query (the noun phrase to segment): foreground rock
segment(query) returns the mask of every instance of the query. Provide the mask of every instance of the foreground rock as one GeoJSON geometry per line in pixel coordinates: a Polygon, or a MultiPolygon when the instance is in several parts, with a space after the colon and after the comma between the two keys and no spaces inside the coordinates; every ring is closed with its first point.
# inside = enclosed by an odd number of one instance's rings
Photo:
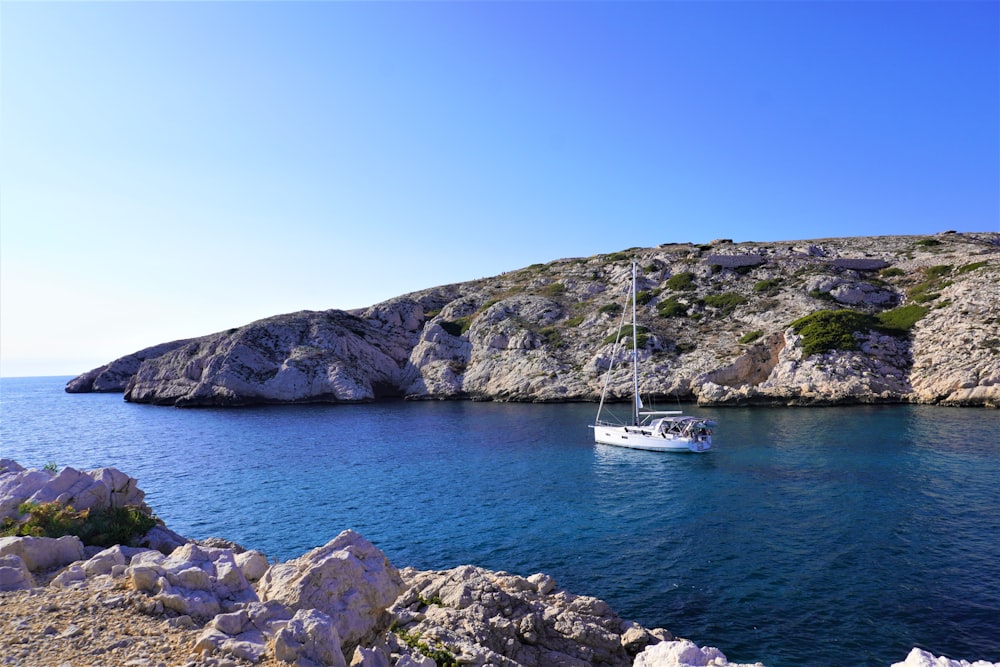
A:
{"type": "MultiPolygon", "coordinates": [[[[646,331],[638,353],[644,359],[640,387],[649,398],[696,400],[703,404],[776,404],[821,405],[864,402],[907,402],[1000,407],[1000,233],[947,233],[929,237],[870,237],[765,243],[671,244],[585,258],[560,260],[484,279],[415,292],[352,313],[336,310],[280,315],[205,337],[155,346],[123,357],[69,382],[67,392],[123,390],[128,401],[184,406],[363,401],[398,395],[416,399],[461,398],[513,401],[596,400],[613,353],[611,343],[634,259],[641,267],[639,318],[646,331]],[[844,309],[867,315],[888,314],[903,330],[854,330],[855,348],[809,353],[791,323],[822,309],[844,309]]],[[[611,381],[612,395],[628,395],[630,382],[624,373],[611,381]]]]}
{"type": "Polygon", "coordinates": [[[1000,667],[1000,663],[996,663],[979,660],[971,663],[965,660],[958,660],[935,656],[928,652],[918,648],[913,648],[910,653],[904,661],[893,664],[892,667],[1000,667]]]}
{"type": "MultiPolygon", "coordinates": [[[[162,542],[164,550],[119,545],[103,548],[82,545],[78,538],[0,537],[0,665],[227,667],[295,665],[299,667],[432,667],[439,665],[522,667],[763,667],[730,663],[721,651],[672,637],[666,629],[647,629],[618,617],[604,601],[560,590],[552,578],[542,574],[525,577],[468,566],[439,571],[397,570],[376,547],[355,532],[346,530],[325,545],[288,562],[269,565],[263,554],[220,540],[162,542]]],[[[1000,667],[1000,663],[952,661],[915,649],[899,667],[1000,667]]],[[[39,477],[10,460],[0,462],[0,489],[27,491],[35,486],[11,482],[39,477]]],[[[121,480],[121,472],[110,468],[80,474],[92,479],[121,480]]],[[[142,498],[133,478],[125,486],[142,498]]]]}

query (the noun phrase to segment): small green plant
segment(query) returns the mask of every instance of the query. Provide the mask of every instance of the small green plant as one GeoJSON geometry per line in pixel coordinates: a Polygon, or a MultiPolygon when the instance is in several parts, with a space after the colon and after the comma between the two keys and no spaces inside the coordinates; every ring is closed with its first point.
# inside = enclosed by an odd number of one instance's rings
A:
{"type": "Polygon", "coordinates": [[[757,340],[765,333],[761,330],[754,330],[747,333],[740,337],[738,341],[741,344],[747,344],[757,340]]]}
{"type": "Polygon", "coordinates": [[[657,310],[660,316],[667,317],[686,317],[688,313],[688,306],[672,297],[657,304],[657,310]]]}
{"type": "Polygon", "coordinates": [[[437,667],[459,667],[457,657],[449,651],[443,646],[433,646],[422,640],[422,635],[418,632],[409,632],[400,628],[395,623],[388,629],[397,635],[403,642],[423,655],[432,659],[435,663],[437,667]]]}
{"type": "Polygon", "coordinates": [[[542,291],[544,295],[551,297],[557,297],[565,293],[567,290],[566,286],[560,282],[554,282],[544,287],[542,291]]]}
{"type": "Polygon", "coordinates": [[[748,301],[739,294],[734,292],[725,292],[727,293],[709,295],[705,297],[704,302],[706,306],[712,307],[720,310],[727,314],[740,305],[744,304],[748,301]]]}
{"type": "Polygon", "coordinates": [[[941,241],[934,239],[923,239],[916,242],[916,246],[929,247],[937,246],[941,245],[941,241]]]}
{"type": "Polygon", "coordinates": [[[640,306],[648,304],[654,297],[654,295],[651,291],[646,290],[637,292],[636,297],[636,304],[640,306]]]}
{"type": "Polygon", "coordinates": [[[878,273],[881,277],[888,278],[902,276],[906,273],[904,270],[897,267],[890,267],[883,269],[878,273]]]}
{"type": "Polygon", "coordinates": [[[782,282],[780,278],[772,278],[758,281],[754,285],[754,291],[760,293],[769,293],[775,291],[782,282]]]}
{"type": "Polygon", "coordinates": [[[791,325],[797,334],[802,336],[803,353],[807,356],[824,353],[834,350],[850,351],[858,349],[858,342],[854,336],[854,332],[866,331],[878,328],[879,323],[873,316],[846,309],[839,310],[821,310],[794,321],[791,325]]]}
{"type": "Polygon", "coordinates": [[[827,301],[835,301],[835,299],[829,292],[825,292],[818,289],[814,289],[809,292],[810,296],[817,299],[827,301]]]}
{"type": "Polygon", "coordinates": [[[961,266],[957,269],[956,273],[960,275],[969,272],[973,271],[988,265],[988,261],[980,261],[961,266]]]}
{"type": "Polygon", "coordinates": [[[584,320],[584,316],[576,316],[568,319],[565,323],[565,327],[576,327],[580,325],[584,320]]]}
{"type": "Polygon", "coordinates": [[[695,289],[695,275],[691,272],[681,272],[670,277],[666,282],[666,287],[672,290],[681,291],[691,290],[695,289]]]}
{"type": "Polygon", "coordinates": [[[629,259],[630,255],[626,252],[618,252],[605,255],[604,259],[609,262],[614,262],[623,261],[629,259]]]}
{"type": "MultiPolygon", "coordinates": [[[[633,340],[632,331],[633,327],[630,325],[624,325],[621,329],[620,336],[616,334],[612,334],[606,337],[603,342],[605,344],[613,344],[618,339],[627,349],[632,349],[633,340]]],[[[636,329],[636,335],[637,343],[639,348],[645,348],[648,342],[649,335],[647,327],[639,326],[636,329]]]]}
{"type": "Polygon", "coordinates": [[[697,347],[695,343],[691,342],[680,342],[675,344],[675,348],[678,355],[689,353],[694,351],[697,347]]]}
{"type": "Polygon", "coordinates": [[[106,547],[119,544],[127,545],[134,539],[143,535],[156,525],[156,518],[133,506],[78,510],[70,506],[55,502],[43,503],[25,502],[18,507],[19,514],[29,516],[21,521],[7,517],[0,528],[0,536],[28,536],[57,538],[67,535],[76,535],[85,545],[106,547]]]}
{"type": "Polygon", "coordinates": [[[941,265],[937,265],[925,268],[924,272],[928,279],[936,279],[944,276],[951,272],[953,266],[949,264],[945,264],[941,265]]]}
{"type": "Polygon", "coordinates": [[[914,326],[916,322],[928,312],[928,307],[914,304],[911,304],[880,313],[876,315],[881,329],[891,333],[906,333],[914,326]]]}
{"type": "Polygon", "coordinates": [[[440,322],[440,326],[450,335],[457,337],[464,335],[470,328],[472,323],[473,317],[469,316],[461,317],[454,320],[440,322]]]}
{"type": "Polygon", "coordinates": [[[545,344],[550,347],[556,349],[560,349],[566,347],[566,343],[562,336],[561,329],[551,326],[549,327],[545,327],[539,330],[539,334],[542,338],[545,344]]]}
{"type": "Polygon", "coordinates": [[[43,465],[43,470],[54,473],[59,471],[58,465],[55,462],[51,461],[43,465]]]}
{"type": "Polygon", "coordinates": [[[610,314],[616,314],[621,312],[622,308],[621,304],[617,303],[602,305],[598,310],[599,313],[610,314]]]}

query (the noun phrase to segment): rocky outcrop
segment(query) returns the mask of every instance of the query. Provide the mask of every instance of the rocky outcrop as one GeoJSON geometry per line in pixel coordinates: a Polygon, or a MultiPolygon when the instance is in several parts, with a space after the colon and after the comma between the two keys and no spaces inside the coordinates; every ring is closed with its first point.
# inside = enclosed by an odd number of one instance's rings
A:
{"type": "Polygon", "coordinates": [[[114,468],[104,468],[83,472],[67,467],[58,472],[51,470],[26,470],[11,459],[0,459],[0,520],[19,516],[18,507],[25,502],[42,503],[57,502],[80,511],[95,507],[100,508],[133,506],[149,512],[143,500],[145,494],[137,487],[136,480],[114,468]]]}
{"type": "MultiPolygon", "coordinates": [[[[1000,233],[948,233],[929,237],[871,237],[815,240],[806,242],[674,244],[536,265],[490,278],[414,292],[352,313],[334,310],[280,315],[219,333],[142,350],[70,381],[66,391],[124,391],[128,401],[183,406],[366,401],[384,397],[521,401],[597,400],[610,362],[633,259],[640,266],[641,389],[648,399],[690,400],[705,404],[830,404],[868,402],[900,402],[998,406],[1000,398],[1000,233]],[[853,331],[857,344],[811,353],[792,324],[813,312],[840,309],[883,319],[853,331]]],[[[630,380],[625,372],[611,379],[611,396],[627,396],[630,380]]]]}
{"type": "Polygon", "coordinates": [[[622,620],[603,601],[558,590],[552,578],[540,574],[525,578],[502,572],[494,572],[471,566],[464,566],[441,572],[422,572],[407,568],[401,573],[408,588],[391,609],[401,635],[427,645],[447,647],[459,663],[473,666],[526,667],[605,665],[610,666],[631,666],[634,656],[646,646],[671,636],[666,630],[647,631],[636,624],[622,620]]]}
{"type": "Polygon", "coordinates": [[[327,544],[291,561],[274,565],[264,574],[257,587],[261,601],[277,601],[294,610],[318,610],[334,620],[331,630],[346,653],[351,653],[359,643],[371,640],[390,625],[391,619],[385,612],[402,590],[402,582],[398,572],[380,550],[356,533],[348,529],[327,544]]]}

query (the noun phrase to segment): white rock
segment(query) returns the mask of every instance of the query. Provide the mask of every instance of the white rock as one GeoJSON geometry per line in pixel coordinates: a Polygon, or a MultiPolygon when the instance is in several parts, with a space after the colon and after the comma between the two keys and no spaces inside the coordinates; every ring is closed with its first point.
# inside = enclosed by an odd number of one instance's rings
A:
{"type": "Polygon", "coordinates": [[[346,667],[346,661],[341,650],[341,639],[337,632],[335,624],[329,616],[315,609],[299,609],[285,627],[277,632],[274,639],[274,651],[276,659],[292,663],[304,659],[330,667],[346,667]]]}
{"type": "Polygon", "coordinates": [[[378,632],[388,624],[383,612],[395,601],[402,589],[400,575],[380,550],[355,532],[349,530],[343,532],[327,544],[311,551],[296,559],[271,566],[257,585],[257,593],[262,601],[276,600],[294,609],[317,609],[331,616],[335,621],[337,632],[344,643],[344,652],[348,654],[366,637],[378,632]]]}
{"type": "Polygon", "coordinates": [[[15,554],[0,555],[0,591],[9,591],[27,589],[36,587],[35,581],[21,557],[15,554]]]}
{"type": "Polygon", "coordinates": [[[996,663],[980,660],[971,663],[965,660],[950,659],[943,656],[939,657],[921,649],[914,647],[903,662],[893,663],[892,667],[1000,667],[1000,663],[996,663]]]}
{"type": "Polygon", "coordinates": [[[712,647],[701,648],[687,640],[678,640],[661,642],[648,647],[635,657],[634,667],[763,667],[762,663],[730,663],[725,656],[719,649],[712,647]]]}
{"type": "Polygon", "coordinates": [[[61,567],[82,559],[84,555],[84,546],[78,537],[69,535],[58,538],[36,537],[6,537],[0,538],[0,555],[14,554],[20,557],[28,569],[33,572],[61,567]]]}
{"type": "Polygon", "coordinates": [[[241,570],[245,578],[249,581],[254,582],[260,579],[268,569],[269,565],[267,558],[262,552],[255,550],[249,550],[235,555],[235,563],[241,570]]]}

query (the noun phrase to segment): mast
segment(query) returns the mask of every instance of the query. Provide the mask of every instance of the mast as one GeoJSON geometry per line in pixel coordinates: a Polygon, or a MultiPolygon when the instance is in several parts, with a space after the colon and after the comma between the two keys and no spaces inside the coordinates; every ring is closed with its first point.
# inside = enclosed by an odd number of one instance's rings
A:
{"type": "Polygon", "coordinates": [[[634,389],[633,412],[634,425],[639,426],[639,419],[640,401],[638,383],[638,355],[637,340],[636,295],[637,273],[637,263],[633,260],[632,273],[632,327],[633,347],[632,351],[633,361],[633,381],[634,389]]]}

